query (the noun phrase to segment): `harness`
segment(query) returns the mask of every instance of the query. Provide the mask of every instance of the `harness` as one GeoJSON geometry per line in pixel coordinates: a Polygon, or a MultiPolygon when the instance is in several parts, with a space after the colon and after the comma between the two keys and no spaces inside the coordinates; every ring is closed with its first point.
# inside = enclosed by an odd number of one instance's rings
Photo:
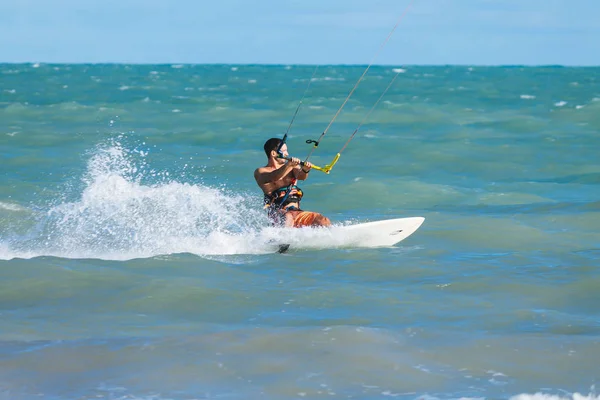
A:
{"type": "Polygon", "coordinates": [[[282,219],[286,212],[293,210],[301,210],[295,206],[287,206],[292,203],[297,203],[299,204],[303,196],[303,191],[296,185],[294,180],[290,185],[275,190],[269,194],[264,194],[264,208],[267,209],[267,213],[270,218],[277,222],[283,222],[282,219]]]}
{"type": "Polygon", "coordinates": [[[265,207],[283,209],[287,205],[291,203],[299,203],[303,196],[303,191],[293,183],[291,185],[277,189],[270,193],[264,195],[264,201],[265,207]]]}

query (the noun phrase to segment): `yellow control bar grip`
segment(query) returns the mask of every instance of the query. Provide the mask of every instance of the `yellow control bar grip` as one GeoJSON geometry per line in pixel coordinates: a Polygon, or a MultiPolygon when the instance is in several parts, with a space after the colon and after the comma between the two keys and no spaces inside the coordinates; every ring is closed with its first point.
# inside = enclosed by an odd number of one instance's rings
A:
{"type": "Polygon", "coordinates": [[[324,167],[320,167],[315,165],[312,165],[312,169],[315,169],[325,173],[328,174],[339,159],[341,155],[340,153],[337,153],[333,160],[330,164],[326,164],[324,167]]]}
{"type": "MultiPolygon", "coordinates": [[[[318,166],[316,165],[312,165],[312,169],[314,169],[325,173],[328,174],[339,159],[341,155],[342,154],[338,153],[336,155],[330,164],[327,164],[323,167],[318,166]]],[[[291,160],[291,157],[278,157],[280,158],[288,160],[288,161],[291,160]]],[[[304,162],[301,162],[301,166],[304,166],[304,162]]]]}

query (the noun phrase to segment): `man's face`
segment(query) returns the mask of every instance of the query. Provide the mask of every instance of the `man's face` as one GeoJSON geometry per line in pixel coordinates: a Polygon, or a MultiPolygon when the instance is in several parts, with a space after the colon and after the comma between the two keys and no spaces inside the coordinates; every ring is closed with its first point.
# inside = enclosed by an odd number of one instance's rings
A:
{"type": "Polygon", "coordinates": [[[287,146],[288,145],[284,144],[283,145],[281,148],[281,153],[286,157],[288,157],[289,156],[287,148],[287,146]]]}

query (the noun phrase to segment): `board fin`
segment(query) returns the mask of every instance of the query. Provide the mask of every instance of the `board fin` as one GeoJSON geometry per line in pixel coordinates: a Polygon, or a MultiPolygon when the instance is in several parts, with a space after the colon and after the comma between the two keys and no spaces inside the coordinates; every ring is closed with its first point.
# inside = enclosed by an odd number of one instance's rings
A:
{"type": "Polygon", "coordinates": [[[277,253],[281,254],[286,253],[290,246],[290,244],[280,244],[278,249],[277,252],[277,253]]]}

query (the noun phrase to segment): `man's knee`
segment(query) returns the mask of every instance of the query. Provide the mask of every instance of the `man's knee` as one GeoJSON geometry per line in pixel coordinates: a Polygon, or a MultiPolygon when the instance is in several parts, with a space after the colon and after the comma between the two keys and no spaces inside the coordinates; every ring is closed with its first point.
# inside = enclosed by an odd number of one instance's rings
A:
{"type": "Polygon", "coordinates": [[[326,217],[321,214],[319,214],[317,218],[315,220],[315,225],[326,226],[330,226],[331,224],[331,223],[330,219],[326,217]]]}

